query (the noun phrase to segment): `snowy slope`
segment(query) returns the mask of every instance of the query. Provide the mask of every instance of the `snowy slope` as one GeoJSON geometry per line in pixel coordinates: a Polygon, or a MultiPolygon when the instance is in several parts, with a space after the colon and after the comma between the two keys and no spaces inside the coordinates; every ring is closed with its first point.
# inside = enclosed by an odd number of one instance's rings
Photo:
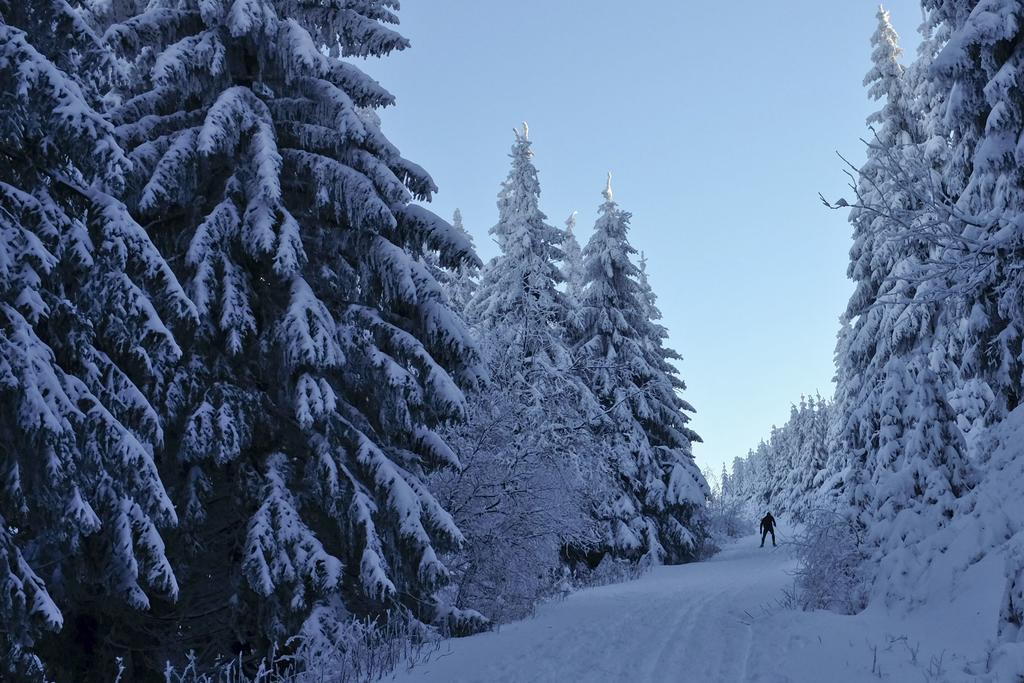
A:
{"type": "Polygon", "coordinates": [[[998,680],[960,674],[968,662],[983,659],[987,641],[995,637],[994,609],[1002,586],[981,575],[962,603],[944,601],[912,616],[894,616],[875,608],[853,618],[824,612],[807,613],[785,609],[779,604],[792,581],[791,571],[796,567],[781,536],[779,549],[759,548],[756,536],[741,539],[707,562],[657,568],[638,581],[586,590],[540,609],[537,617],[505,626],[500,631],[452,641],[435,660],[394,677],[401,681],[602,681],[784,682],[935,681],[998,680]]]}

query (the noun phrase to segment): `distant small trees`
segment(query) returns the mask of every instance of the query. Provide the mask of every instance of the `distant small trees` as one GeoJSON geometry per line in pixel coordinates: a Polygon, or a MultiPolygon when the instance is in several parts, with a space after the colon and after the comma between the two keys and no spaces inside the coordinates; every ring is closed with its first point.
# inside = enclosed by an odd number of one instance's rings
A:
{"type": "Polygon", "coordinates": [[[800,403],[791,407],[790,419],[781,427],[773,427],[769,440],[763,441],[744,458],[735,458],[723,494],[727,506],[738,505],[748,520],[757,519],[767,507],[777,514],[784,514],[796,522],[805,522],[820,503],[818,499],[826,472],[825,467],[830,448],[829,427],[834,415],[835,405],[816,395],[811,397],[801,397],[800,403]]]}

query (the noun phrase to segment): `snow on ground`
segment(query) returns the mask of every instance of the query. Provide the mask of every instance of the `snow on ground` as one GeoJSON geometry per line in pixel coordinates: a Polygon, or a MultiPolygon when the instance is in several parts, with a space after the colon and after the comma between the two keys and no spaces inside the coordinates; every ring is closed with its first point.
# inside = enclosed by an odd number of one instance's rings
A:
{"type": "Polygon", "coordinates": [[[792,588],[795,563],[786,545],[783,527],[779,548],[758,548],[759,536],[742,538],[706,562],[658,568],[636,581],[581,591],[562,601],[542,606],[535,618],[505,625],[499,631],[451,641],[433,660],[395,676],[395,680],[411,682],[497,681],[649,681],[795,683],[854,683],[864,681],[998,681],[995,677],[964,674],[965,667],[976,668],[985,660],[987,644],[995,638],[997,605],[1002,592],[1001,567],[979,563],[970,590],[961,591],[959,599],[938,599],[911,615],[889,614],[875,607],[853,617],[823,612],[803,612],[784,608],[786,590],[792,588]]]}

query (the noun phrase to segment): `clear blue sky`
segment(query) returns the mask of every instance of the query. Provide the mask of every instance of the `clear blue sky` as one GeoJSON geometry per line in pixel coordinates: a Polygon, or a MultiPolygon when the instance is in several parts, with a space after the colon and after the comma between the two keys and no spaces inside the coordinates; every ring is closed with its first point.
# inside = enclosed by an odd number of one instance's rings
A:
{"type": "MultiPolygon", "coordinates": [[[[398,105],[383,114],[385,131],[406,157],[426,167],[440,188],[431,208],[447,218],[459,206],[485,260],[496,253],[487,231],[496,221],[495,195],[507,172],[513,125],[529,121],[542,188],[541,206],[558,227],[572,210],[579,210],[579,239],[585,243],[595,218],[606,171],[613,171],[616,201],[633,214],[631,242],[648,255],[651,277],[688,389],[686,397],[697,409],[692,425],[705,441],[694,448],[698,463],[718,471],[788,419],[790,405],[804,393],[831,395],[836,322],[852,289],[845,276],[850,231],[844,213],[828,211],[818,201],[819,190],[831,198],[848,193],[837,150],[861,160],[866,115],[873,109],[861,84],[868,67],[877,3],[860,0],[812,0],[712,2],[577,0],[403,0],[401,32],[413,41],[411,50],[363,66],[397,97],[398,105]]],[[[920,4],[909,0],[888,3],[910,61],[917,43],[920,4]]]]}

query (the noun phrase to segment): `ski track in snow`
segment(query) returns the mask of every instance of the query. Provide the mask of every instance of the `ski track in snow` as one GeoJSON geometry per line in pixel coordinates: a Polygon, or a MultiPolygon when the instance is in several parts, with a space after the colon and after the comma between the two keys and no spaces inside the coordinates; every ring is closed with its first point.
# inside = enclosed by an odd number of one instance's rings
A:
{"type": "Polygon", "coordinates": [[[396,677],[399,681],[638,681],[788,681],[747,672],[752,645],[757,643],[758,617],[781,596],[784,588],[791,584],[795,562],[784,546],[759,548],[759,536],[739,540],[708,561],[669,567],[657,567],[639,580],[582,591],[539,609],[537,617],[502,626],[500,631],[452,641],[451,651],[396,677]]]}
{"type": "Polygon", "coordinates": [[[937,587],[926,608],[916,614],[872,608],[854,617],[820,611],[804,612],[783,608],[779,602],[792,584],[796,562],[785,543],[789,531],[780,535],[780,547],[760,549],[758,535],[741,538],[707,561],[672,567],[659,567],[636,581],[584,590],[539,608],[537,617],[505,625],[497,631],[446,642],[432,660],[386,679],[411,683],[591,682],[774,683],[849,683],[923,681],[1004,683],[997,674],[968,675],[985,659],[985,644],[994,641],[1002,589],[1001,558],[979,563],[953,594],[937,587]]]}

